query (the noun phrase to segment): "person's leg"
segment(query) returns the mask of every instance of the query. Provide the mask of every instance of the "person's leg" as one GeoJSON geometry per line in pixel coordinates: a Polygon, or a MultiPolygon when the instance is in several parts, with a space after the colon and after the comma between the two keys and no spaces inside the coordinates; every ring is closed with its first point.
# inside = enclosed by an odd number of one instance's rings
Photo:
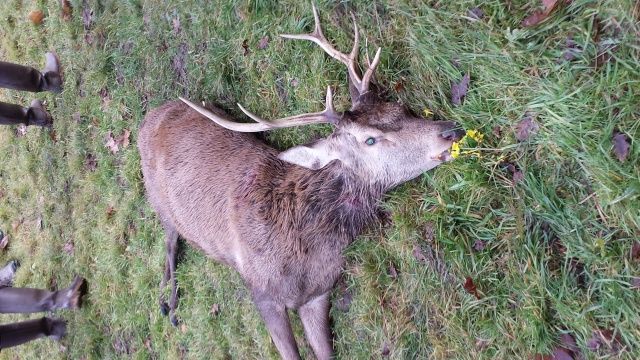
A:
{"type": "Polygon", "coordinates": [[[73,310],[78,309],[81,305],[81,298],[86,291],[86,284],[84,279],[76,276],[71,285],[64,289],[56,291],[50,291],[38,289],[6,287],[0,289],[0,313],[28,313],[48,311],[52,311],[58,309],[68,309],[73,310]]]}
{"type": "Polygon", "coordinates": [[[17,90],[35,92],[50,91],[60,93],[62,89],[62,80],[60,66],[58,58],[56,54],[52,52],[45,53],[46,62],[45,69],[41,72],[34,68],[12,63],[0,61],[0,87],[17,90]]]}
{"type": "Polygon", "coordinates": [[[18,105],[0,102],[0,125],[15,125],[19,124],[32,125],[44,127],[50,126],[52,124],[52,120],[49,114],[44,109],[38,98],[32,101],[30,108],[26,108],[18,105]]]}
{"type": "Polygon", "coordinates": [[[46,318],[30,320],[4,325],[0,325],[0,349],[3,349],[19,345],[35,339],[47,336],[58,341],[66,334],[66,325],[63,319],[59,318],[46,318]]]}

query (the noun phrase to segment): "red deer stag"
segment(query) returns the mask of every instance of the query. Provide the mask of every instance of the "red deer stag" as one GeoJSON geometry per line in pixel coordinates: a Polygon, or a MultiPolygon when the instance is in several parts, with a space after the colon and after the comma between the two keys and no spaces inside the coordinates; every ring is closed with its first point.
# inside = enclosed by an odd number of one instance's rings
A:
{"type": "MultiPolygon", "coordinates": [[[[363,76],[358,67],[358,29],[354,15],[355,43],[350,54],[338,52],[323,35],[317,11],[314,5],[315,31],[305,35],[281,35],[287,38],[312,40],[332,57],[347,65],[352,108],[343,112],[334,111],[331,90],[327,90],[325,111],[267,121],[239,107],[257,123],[237,123],[219,109],[206,109],[184,99],[180,102],[169,102],[150,112],[140,126],[138,141],[147,196],[162,222],[166,236],[166,268],[161,290],[171,281],[171,292],[168,308],[172,324],[177,325],[175,313],[177,299],[175,277],[177,240],[180,235],[208,256],[233,268],[242,276],[280,354],[286,359],[299,359],[300,355],[289,323],[288,309],[298,309],[306,335],[317,357],[323,360],[332,356],[332,337],[329,325],[329,293],[345,265],[342,253],[367,224],[375,220],[377,206],[386,191],[421,174],[446,160],[451,146],[464,132],[453,122],[437,122],[413,117],[400,103],[384,103],[371,88],[371,79],[380,58],[380,48],[363,76]],[[330,123],[336,127],[329,137],[279,152],[247,133],[316,123],[330,123]]],[[[167,306],[162,295],[159,303],[164,313],[167,306]]]]}

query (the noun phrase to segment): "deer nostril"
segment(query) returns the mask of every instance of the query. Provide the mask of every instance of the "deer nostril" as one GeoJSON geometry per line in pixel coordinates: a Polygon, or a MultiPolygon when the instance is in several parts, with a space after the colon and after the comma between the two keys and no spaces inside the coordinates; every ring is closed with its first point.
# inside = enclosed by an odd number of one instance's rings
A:
{"type": "Polygon", "coordinates": [[[459,141],[466,133],[464,130],[460,129],[451,129],[453,130],[448,130],[442,133],[442,137],[448,140],[453,141],[459,141]]]}

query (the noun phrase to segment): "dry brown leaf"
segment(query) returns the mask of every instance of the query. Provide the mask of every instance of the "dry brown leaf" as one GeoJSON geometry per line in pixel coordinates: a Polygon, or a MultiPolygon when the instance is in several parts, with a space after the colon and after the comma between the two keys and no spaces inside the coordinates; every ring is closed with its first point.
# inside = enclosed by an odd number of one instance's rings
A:
{"type": "Polygon", "coordinates": [[[187,331],[186,323],[185,325],[184,322],[181,326],[181,329],[182,333],[186,333],[187,331]]]}
{"type": "Polygon", "coordinates": [[[63,251],[66,253],[71,256],[74,256],[75,252],[75,248],[73,243],[71,242],[67,242],[63,247],[63,251]]]}
{"type": "Polygon", "coordinates": [[[14,221],[13,220],[12,226],[14,233],[17,232],[18,229],[22,222],[22,218],[19,219],[14,221]]]}
{"type": "Polygon", "coordinates": [[[463,286],[466,292],[470,294],[475,296],[478,300],[479,299],[481,298],[474,283],[473,282],[472,278],[468,277],[467,276],[464,286],[463,286]]]}
{"type": "Polygon", "coordinates": [[[626,134],[622,133],[618,133],[617,131],[612,132],[613,137],[614,149],[620,162],[624,162],[629,155],[630,143],[628,142],[628,138],[626,134]]]}
{"type": "Polygon", "coordinates": [[[85,163],[84,168],[86,170],[95,171],[95,170],[97,166],[97,161],[94,155],[90,154],[87,154],[85,159],[85,163]]]}
{"type": "Polygon", "coordinates": [[[73,11],[72,7],[68,0],[63,0],[61,1],[62,9],[62,19],[65,21],[70,21],[72,15],[72,11],[73,11]]]}
{"type": "Polygon", "coordinates": [[[10,238],[10,235],[5,235],[0,242],[0,249],[4,249],[7,245],[10,238]]]}
{"type": "Polygon", "coordinates": [[[470,76],[467,72],[463,77],[460,83],[451,82],[451,100],[454,105],[460,105],[462,100],[466,95],[468,91],[469,81],[470,83],[470,76]]]}
{"type": "Polygon", "coordinates": [[[45,17],[45,15],[43,11],[37,10],[38,11],[33,11],[28,14],[28,18],[35,24],[37,25],[41,25],[42,24],[45,17]]]}
{"type": "Polygon", "coordinates": [[[257,46],[260,50],[263,50],[268,46],[270,38],[267,34],[259,43],[257,46]]]}
{"type": "Polygon", "coordinates": [[[242,42],[243,54],[244,56],[248,55],[249,51],[249,46],[247,44],[247,40],[245,40],[242,42]]]}
{"type": "Polygon", "coordinates": [[[82,19],[84,27],[85,30],[89,30],[93,22],[93,18],[94,10],[90,8],[86,8],[83,10],[82,19]]]}
{"type": "Polygon", "coordinates": [[[521,27],[529,27],[539,23],[547,18],[556,8],[558,0],[542,0],[542,5],[544,8],[544,10],[536,9],[521,22],[521,27]]]}
{"type": "Polygon", "coordinates": [[[219,314],[219,305],[218,303],[214,303],[211,308],[209,312],[215,316],[219,314]]]}
{"type": "Polygon", "coordinates": [[[531,134],[538,132],[539,128],[538,124],[534,122],[535,114],[527,112],[524,117],[516,126],[516,137],[517,141],[522,142],[527,140],[531,134]]]}

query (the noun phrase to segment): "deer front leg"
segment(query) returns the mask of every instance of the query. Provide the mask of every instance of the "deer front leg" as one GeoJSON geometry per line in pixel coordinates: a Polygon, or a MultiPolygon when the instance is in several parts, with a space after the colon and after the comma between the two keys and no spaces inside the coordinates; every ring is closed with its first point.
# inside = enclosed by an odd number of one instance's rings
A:
{"type": "Polygon", "coordinates": [[[329,324],[329,306],[328,293],[326,293],[308,302],[299,308],[299,314],[305,330],[306,336],[310,343],[318,359],[330,359],[333,353],[332,342],[332,337],[329,324]]]}
{"type": "Polygon", "coordinates": [[[257,307],[260,314],[265,322],[270,335],[276,346],[282,358],[286,360],[297,360],[301,359],[299,353],[291,327],[287,310],[285,305],[274,300],[270,295],[263,293],[256,294],[256,292],[253,292],[253,300],[257,307]]]}
{"type": "Polygon", "coordinates": [[[177,327],[178,323],[175,314],[175,310],[177,306],[177,285],[175,277],[176,263],[177,260],[178,234],[177,230],[170,224],[163,222],[165,233],[166,250],[165,273],[163,279],[160,285],[160,291],[159,304],[162,314],[166,316],[168,311],[172,325],[177,327]],[[169,280],[171,283],[171,290],[168,307],[165,301],[164,290],[169,280]]]}

